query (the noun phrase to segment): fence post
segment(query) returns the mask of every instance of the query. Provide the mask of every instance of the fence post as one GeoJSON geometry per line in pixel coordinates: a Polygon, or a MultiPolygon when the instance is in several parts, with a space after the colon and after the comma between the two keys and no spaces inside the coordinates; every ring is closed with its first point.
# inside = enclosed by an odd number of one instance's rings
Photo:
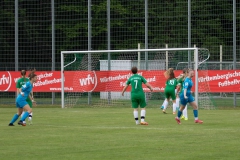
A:
{"type": "MultiPolygon", "coordinates": [[[[166,51],[166,71],[168,68],[168,51],[166,51]]],[[[168,48],[168,44],[165,44],[166,48],[168,48]]]]}
{"type": "MultiPolygon", "coordinates": [[[[222,70],[222,45],[220,45],[220,70],[222,70]]],[[[222,97],[222,92],[220,92],[220,97],[222,97]]]]}
{"type": "MultiPolygon", "coordinates": [[[[138,70],[140,70],[140,64],[141,58],[141,54],[142,53],[138,52],[138,70]]],[[[139,51],[141,48],[140,47],[140,43],[138,43],[138,47],[139,51]]]]}
{"type": "MultiPolygon", "coordinates": [[[[54,0],[51,0],[51,9],[52,15],[51,13],[52,23],[52,71],[55,71],[55,15],[54,2],[55,4],[54,0]]],[[[55,102],[55,94],[56,93],[52,92],[52,104],[56,103],[55,102]]]]}
{"type": "Polygon", "coordinates": [[[15,0],[15,71],[18,71],[18,0],[15,0]]]}

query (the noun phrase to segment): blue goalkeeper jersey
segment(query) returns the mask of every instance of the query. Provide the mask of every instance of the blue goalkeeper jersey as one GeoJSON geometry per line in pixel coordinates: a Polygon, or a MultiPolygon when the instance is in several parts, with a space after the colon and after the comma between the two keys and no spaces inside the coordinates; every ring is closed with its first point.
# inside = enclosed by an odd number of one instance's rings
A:
{"type": "Polygon", "coordinates": [[[32,90],[33,87],[30,81],[28,81],[28,82],[24,84],[21,88],[21,89],[24,94],[24,95],[23,97],[20,92],[19,96],[18,94],[17,101],[20,100],[18,101],[26,100],[32,90]]]}
{"type": "Polygon", "coordinates": [[[192,79],[187,77],[184,81],[183,86],[183,90],[186,89],[187,89],[186,96],[191,95],[191,89],[193,85],[193,83],[192,79]]]}

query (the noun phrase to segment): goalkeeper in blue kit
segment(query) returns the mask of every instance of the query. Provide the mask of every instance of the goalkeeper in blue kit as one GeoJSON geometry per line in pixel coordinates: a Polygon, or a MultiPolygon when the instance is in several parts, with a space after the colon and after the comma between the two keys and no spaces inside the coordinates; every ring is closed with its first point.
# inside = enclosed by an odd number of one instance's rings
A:
{"type": "Polygon", "coordinates": [[[178,110],[178,114],[176,118],[175,116],[175,120],[176,120],[178,124],[181,124],[180,118],[182,114],[182,112],[187,104],[188,103],[193,107],[193,111],[195,122],[196,123],[202,124],[203,122],[203,121],[198,119],[198,107],[196,103],[194,98],[191,93],[191,89],[193,85],[193,83],[192,79],[194,75],[194,71],[192,69],[188,69],[186,75],[187,73],[187,76],[184,81],[183,84],[183,89],[180,95],[180,99],[181,105],[180,109],[178,110]]]}
{"type": "Polygon", "coordinates": [[[19,93],[16,100],[17,113],[15,114],[9,124],[9,126],[14,126],[14,122],[17,120],[24,110],[26,111],[23,115],[21,119],[18,123],[19,125],[26,126],[26,123],[23,122],[29,115],[32,111],[32,110],[26,100],[27,100],[28,96],[32,101],[31,96],[28,95],[31,93],[33,87],[33,83],[37,81],[37,75],[33,73],[30,73],[29,76],[29,80],[31,80],[27,82],[19,89],[19,93]]]}

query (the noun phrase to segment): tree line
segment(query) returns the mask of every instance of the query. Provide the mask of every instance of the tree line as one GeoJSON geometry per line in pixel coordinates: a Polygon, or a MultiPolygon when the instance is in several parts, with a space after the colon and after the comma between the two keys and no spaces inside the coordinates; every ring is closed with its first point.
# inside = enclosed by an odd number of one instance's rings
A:
{"type": "MultiPolygon", "coordinates": [[[[192,0],[191,7],[191,39],[192,47],[195,43],[199,47],[210,49],[212,61],[219,57],[219,45],[223,45],[224,53],[226,53],[226,60],[232,60],[233,30],[233,10],[232,1],[221,0],[203,1],[192,0]]],[[[24,0],[19,0],[18,15],[18,31],[19,62],[51,62],[52,46],[52,32],[51,1],[47,0],[36,1],[24,0]]],[[[153,0],[148,2],[148,48],[164,48],[166,43],[170,47],[188,47],[188,5],[186,0],[167,0],[161,1],[153,0]]],[[[85,0],[55,0],[55,36],[56,62],[60,62],[60,51],[65,50],[88,50],[88,2],[85,0]]],[[[145,0],[111,0],[111,28],[111,49],[136,49],[138,43],[141,43],[141,48],[145,47],[145,0]]],[[[14,62],[15,32],[15,18],[14,1],[10,0],[2,0],[0,3],[0,39],[1,43],[0,48],[1,53],[0,58],[2,62],[14,62]]],[[[91,26],[92,34],[91,41],[93,50],[107,49],[107,0],[92,0],[91,13],[91,26]]],[[[240,13],[238,9],[240,7],[240,3],[237,1],[237,46],[240,45],[239,31],[240,29],[240,13]]]]}

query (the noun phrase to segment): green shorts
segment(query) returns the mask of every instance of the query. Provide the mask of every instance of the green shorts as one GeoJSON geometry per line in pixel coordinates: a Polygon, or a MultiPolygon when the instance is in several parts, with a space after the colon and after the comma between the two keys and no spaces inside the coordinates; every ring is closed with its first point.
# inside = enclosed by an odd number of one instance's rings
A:
{"type": "Polygon", "coordinates": [[[29,104],[30,108],[32,108],[32,101],[28,98],[27,97],[26,102],[29,104]]]}
{"type": "Polygon", "coordinates": [[[133,108],[138,108],[140,105],[140,108],[145,108],[146,107],[146,103],[145,96],[144,94],[131,94],[132,109],[133,108]]]}
{"type": "Polygon", "coordinates": [[[165,98],[169,99],[171,97],[172,100],[176,100],[176,97],[175,90],[171,91],[172,90],[167,90],[163,93],[165,94],[165,98]]]}

